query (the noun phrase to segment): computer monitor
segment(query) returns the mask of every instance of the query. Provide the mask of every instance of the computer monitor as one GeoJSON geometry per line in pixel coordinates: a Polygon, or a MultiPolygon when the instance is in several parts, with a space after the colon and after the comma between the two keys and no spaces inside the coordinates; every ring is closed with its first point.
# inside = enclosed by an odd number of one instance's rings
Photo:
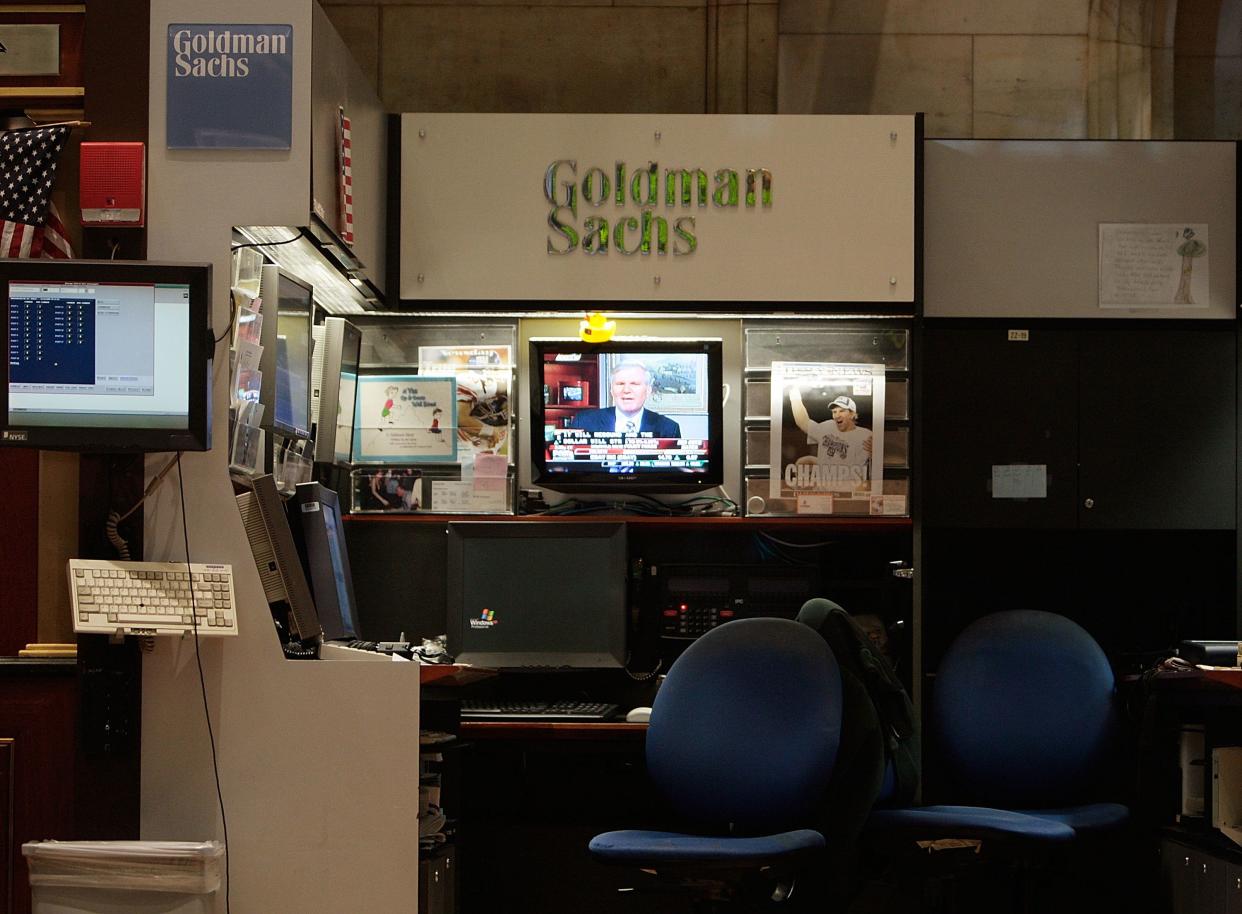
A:
{"type": "Polygon", "coordinates": [[[337,317],[329,317],[313,329],[315,342],[312,377],[312,415],[315,439],[315,461],[347,466],[351,461],[361,337],[361,331],[347,320],[337,317]]]}
{"type": "Polygon", "coordinates": [[[311,431],[311,380],[313,306],[313,287],[274,265],[265,265],[262,270],[261,295],[264,313],[261,398],[266,407],[263,426],[290,439],[308,439],[311,431]]]}
{"type": "Polygon", "coordinates": [[[211,268],[209,264],[9,259],[0,272],[6,304],[2,309],[9,343],[7,380],[0,388],[0,444],[92,452],[206,450],[210,448],[210,383],[213,349],[210,327],[211,268]]]}
{"type": "Polygon", "coordinates": [[[289,618],[290,635],[305,643],[317,640],[321,632],[320,622],[285,510],[283,498],[278,493],[274,477],[267,474],[252,479],[252,491],[237,495],[237,502],[267,600],[271,604],[286,604],[289,618]]]}
{"type": "Polygon", "coordinates": [[[300,483],[290,504],[299,549],[311,586],[325,638],[331,640],[353,639],[357,637],[355,597],[338,494],[316,482],[300,483]]]}
{"type": "Polygon", "coordinates": [[[625,657],[625,627],[627,612],[626,529],[623,523],[513,521],[505,522],[454,522],[449,525],[447,564],[448,650],[458,661],[494,668],[586,669],[624,667],[625,657]]]}
{"type": "Polygon", "coordinates": [[[530,419],[532,483],[562,492],[619,492],[672,493],[701,491],[723,483],[723,419],[722,342],[717,339],[617,339],[600,345],[571,340],[533,339],[530,354],[531,400],[530,419]]]}

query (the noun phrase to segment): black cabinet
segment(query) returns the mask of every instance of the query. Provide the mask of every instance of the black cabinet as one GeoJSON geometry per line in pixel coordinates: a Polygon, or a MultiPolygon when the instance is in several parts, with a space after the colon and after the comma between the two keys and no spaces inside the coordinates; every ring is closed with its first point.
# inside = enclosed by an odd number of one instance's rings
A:
{"type": "Polygon", "coordinates": [[[457,914],[457,901],[456,848],[449,846],[430,857],[420,859],[418,879],[418,910],[424,914],[457,914]]]}
{"type": "Polygon", "coordinates": [[[985,326],[930,326],[926,329],[923,380],[925,522],[930,526],[1114,529],[1234,529],[1236,518],[1237,338],[1233,325],[1190,328],[1152,322],[1120,329],[1095,325],[1085,328],[1026,324],[1026,339],[1012,339],[1011,328],[990,323],[985,326]],[[993,497],[993,468],[1015,465],[1045,467],[1046,496],[1021,498],[993,497]]]}
{"type": "Polygon", "coordinates": [[[1236,863],[1232,863],[1216,853],[1165,837],[1161,844],[1161,870],[1162,892],[1165,908],[1172,914],[1231,914],[1242,909],[1239,905],[1240,887],[1242,883],[1242,871],[1236,863]]]}
{"type": "Polygon", "coordinates": [[[923,374],[923,485],[926,522],[941,526],[1065,527],[1076,525],[1078,397],[1076,336],[1070,331],[1033,332],[1027,341],[1009,342],[1006,329],[990,326],[986,328],[927,328],[923,374]],[[1025,500],[997,499],[992,496],[992,466],[1014,464],[1046,466],[1047,498],[1025,500]]]}
{"type": "Polygon", "coordinates": [[[1090,528],[1234,529],[1236,522],[1236,389],[1237,363],[1235,331],[1231,330],[1099,330],[1080,334],[1080,391],[1079,470],[1080,524],[1090,528]]]}

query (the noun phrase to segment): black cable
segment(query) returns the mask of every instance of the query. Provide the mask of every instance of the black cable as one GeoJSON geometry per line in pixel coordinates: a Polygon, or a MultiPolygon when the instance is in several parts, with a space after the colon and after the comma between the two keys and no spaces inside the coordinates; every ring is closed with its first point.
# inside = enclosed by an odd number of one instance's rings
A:
{"type": "Polygon", "coordinates": [[[305,236],[300,232],[292,238],[286,240],[275,242],[262,242],[244,243],[230,246],[230,251],[235,252],[242,249],[249,248],[276,246],[292,243],[305,236]]]}
{"type": "Polygon", "coordinates": [[[194,580],[190,558],[190,551],[184,493],[184,481],[180,465],[180,451],[175,458],[178,471],[182,524],[185,547],[187,571],[189,575],[191,602],[191,613],[196,659],[205,716],[209,737],[217,797],[221,818],[224,841],[225,884],[226,914],[230,911],[231,882],[229,860],[230,854],[227,821],[219,774],[217,751],[210,715],[205,679],[200,650],[194,580]]]}
{"type": "Polygon", "coordinates": [[[626,502],[587,502],[576,499],[567,499],[536,514],[547,516],[565,516],[579,514],[610,512],[624,514],[665,517],[690,517],[723,516],[736,513],[737,504],[729,499],[703,495],[699,495],[680,503],[666,504],[651,496],[641,493],[631,493],[641,500],[626,502]],[[718,506],[713,509],[707,506],[718,506]]]}
{"type": "Polygon", "coordinates": [[[801,549],[811,549],[832,546],[836,544],[830,541],[824,541],[812,543],[796,543],[781,539],[765,531],[760,531],[758,535],[769,541],[787,547],[801,549]]]}
{"type": "Polygon", "coordinates": [[[235,296],[231,288],[229,294],[229,322],[223,334],[219,337],[214,339],[214,343],[217,347],[223,341],[231,338],[236,319],[237,307],[235,296]]]}
{"type": "MultiPolygon", "coordinates": [[[[282,241],[272,242],[262,242],[242,243],[230,246],[230,256],[234,255],[238,251],[243,249],[284,245],[292,243],[306,236],[300,231],[294,237],[282,241]]],[[[215,338],[215,344],[218,345],[223,341],[230,338],[236,321],[237,307],[235,297],[232,289],[230,289],[230,309],[229,324],[224,333],[219,338],[215,338]]]]}

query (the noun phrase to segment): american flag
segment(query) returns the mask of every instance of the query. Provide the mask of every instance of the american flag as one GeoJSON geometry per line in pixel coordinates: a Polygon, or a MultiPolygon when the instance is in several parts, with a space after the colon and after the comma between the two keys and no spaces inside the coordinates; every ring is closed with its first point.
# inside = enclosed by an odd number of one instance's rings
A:
{"type": "Polygon", "coordinates": [[[65,227],[50,198],[59,159],[71,129],[68,125],[7,131],[0,135],[0,258],[73,258],[65,227]]]}

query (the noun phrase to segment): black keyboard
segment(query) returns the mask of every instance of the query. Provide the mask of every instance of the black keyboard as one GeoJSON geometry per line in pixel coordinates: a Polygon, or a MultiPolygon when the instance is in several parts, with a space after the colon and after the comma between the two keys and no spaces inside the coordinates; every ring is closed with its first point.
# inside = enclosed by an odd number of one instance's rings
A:
{"type": "Polygon", "coordinates": [[[614,717],[619,705],[609,703],[571,700],[545,701],[508,701],[478,700],[463,700],[461,717],[466,720],[495,720],[600,721],[614,717]]]}

